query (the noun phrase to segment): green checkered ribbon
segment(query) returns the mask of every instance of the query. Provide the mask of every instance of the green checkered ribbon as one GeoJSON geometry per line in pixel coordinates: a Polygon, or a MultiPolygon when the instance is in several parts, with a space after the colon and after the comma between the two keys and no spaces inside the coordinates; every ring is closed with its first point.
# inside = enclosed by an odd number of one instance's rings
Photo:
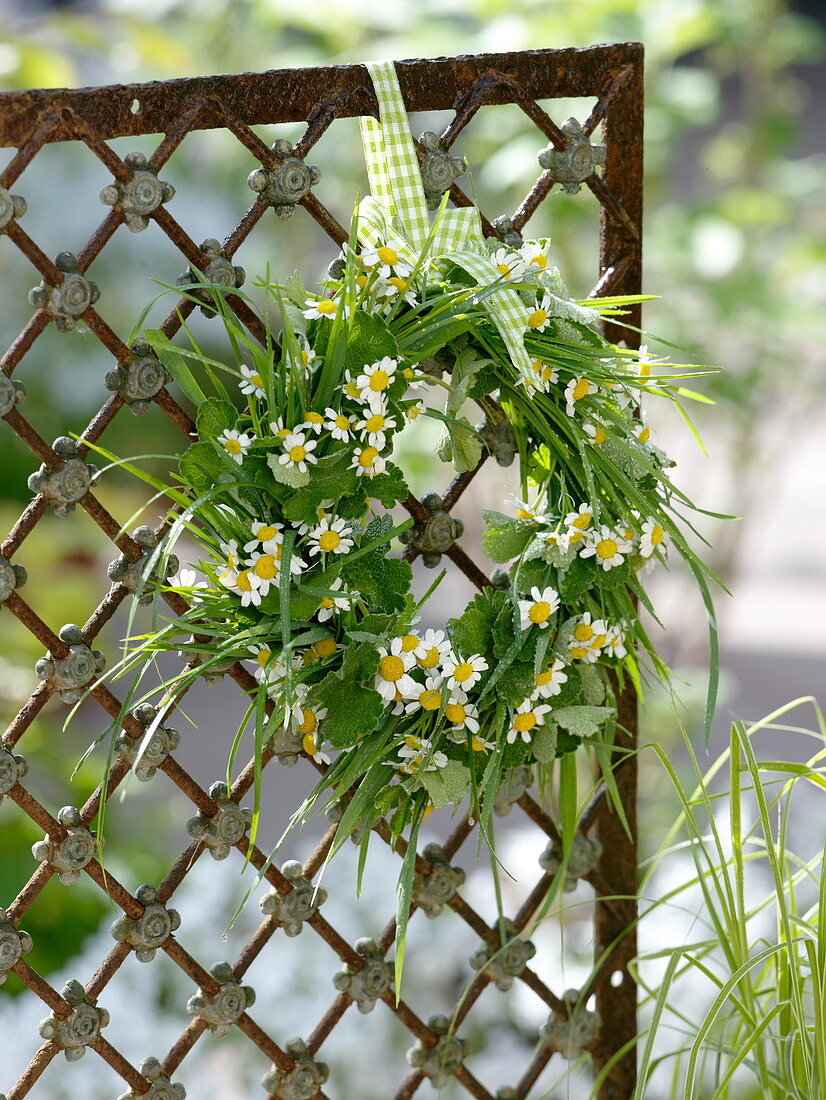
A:
{"type": "MultiPolygon", "coordinates": [[[[501,280],[500,273],[487,255],[478,209],[472,207],[442,211],[435,225],[431,225],[415,146],[411,135],[394,63],[384,61],[367,64],[379,106],[379,121],[368,115],[360,119],[363,144],[371,192],[359,205],[359,236],[363,244],[374,247],[385,243],[410,263],[415,263],[431,234],[431,254],[434,259],[445,257],[460,266],[485,287],[501,280]]],[[[514,290],[504,287],[485,299],[485,307],[498,329],[516,366],[524,377],[531,376],[531,364],[523,340],[528,310],[514,290]]]]}

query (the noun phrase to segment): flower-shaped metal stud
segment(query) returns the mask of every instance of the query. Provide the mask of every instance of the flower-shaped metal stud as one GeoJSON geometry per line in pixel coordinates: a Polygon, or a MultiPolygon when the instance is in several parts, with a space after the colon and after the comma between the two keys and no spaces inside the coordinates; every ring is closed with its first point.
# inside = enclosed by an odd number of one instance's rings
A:
{"type": "Polygon", "coordinates": [[[554,1050],[559,1052],[565,1060],[575,1060],[593,1043],[599,1033],[601,1022],[598,1012],[586,1009],[583,1005],[579,1005],[579,991],[572,989],[564,993],[562,999],[566,1006],[567,1014],[554,1011],[547,1022],[540,1029],[540,1035],[554,1050]]]}
{"type": "Polygon", "coordinates": [[[453,155],[444,147],[439,136],[435,132],[425,131],[419,136],[419,142],[426,154],[420,167],[423,184],[428,207],[432,209],[438,208],[445,192],[449,190],[456,179],[462,176],[467,168],[466,158],[453,155]]]}
{"type": "Polygon", "coordinates": [[[27,774],[28,764],[24,757],[5,749],[0,749],[0,805],[5,797],[14,786],[18,782],[27,774]]]}
{"type": "Polygon", "coordinates": [[[606,147],[599,145],[592,145],[577,119],[570,117],[563,123],[561,129],[568,139],[566,147],[560,151],[549,145],[537,155],[541,167],[551,171],[555,180],[561,184],[563,191],[569,194],[575,194],[580,191],[582,182],[592,175],[597,167],[605,163],[606,155],[606,147]]]}
{"type": "Polygon", "coordinates": [[[56,257],[55,265],[63,275],[60,284],[56,286],[43,281],[29,292],[28,301],[34,308],[46,310],[60,333],[72,331],[85,311],[97,301],[100,295],[98,285],[80,272],[77,259],[72,253],[62,252],[56,257]]]}
{"type": "Polygon", "coordinates": [[[38,471],[29,476],[27,484],[32,492],[42,494],[48,501],[56,516],[65,517],[74,513],[76,504],[85,497],[92,485],[99,475],[97,468],[84,462],[78,443],[70,438],[61,436],[56,439],[52,446],[58,457],[57,464],[52,466],[42,464],[38,471]]]}
{"type": "Polygon", "coordinates": [[[65,703],[72,704],[80,700],[89,684],[97,678],[105,667],[105,658],[101,650],[91,649],[86,642],[82,632],[76,624],[66,624],[59,630],[59,639],[69,646],[69,653],[63,658],[54,657],[51,653],[37,661],[35,668],[36,675],[65,703]]]}
{"type": "Polygon", "coordinates": [[[299,1038],[293,1038],[286,1042],[286,1051],[295,1062],[294,1068],[288,1071],[273,1065],[262,1079],[261,1083],[268,1095],[276,1100],[313,1100],[329,1076],[328,1066],[324,1063],[313,1059],[304,1042],[299,1038]]]}
{"type": "Polygon", "coordinates": [[[443,507],[440,495],[432,492],[425,495],[420,502],[431,515],[426,522],[417,522],[400,535],[401,541],[417,550],[422,556],[422,561],[426,567],[432,568],[438,565],[442,554],[447,553],[464,531],[462,522],[452,517],[443,507]]]}
{"type": "MultiPolygon", "coordinates": [[[[133,768],[137,779],[142,782],[149,781],[166,759],[170,752],[175,750],[180,742],[180,735],[175,729],[159,724],[154,728],[146,742],[142,736],[135,738],[122,729],[115,743],[115,750],[120,760],[133,768]]],[[[157,708],[145,703],[138,706],[132,713],[133,717],[144,726],[148,726],[157,715],[157,708]]]]}
{"type": "Polygon", "coordinates": [[[130,346],[132,354],[127,360],[105,375],[104,382],[107,389],[119,395],[135,415],[142,415],[149,407],[152,400],[172,378],[149,345],[141,340],[134,340],[130,346]]]}
{"type": "Polygon", "coordinates": [[[21,196],[11,194],[7,189],[0,187],[0,231],[5,230],[11,221],[20,218],[26,213],[27,207],[26,200],[21,196]]]}
{"type": "Polygon", "coordinates": [[[210,797],[217,803],[219,808],[210,818],[200,813],[187,822],[187,832],[195,839],[203,842],[214,859],[221,860],[227,857],[231,848],[242,839],[252,819],[252,810],[240,807],[231,798],[225,782],[216,782],[209,789],[210,797]]]}
{"type": "Polygon", "coordinates": [[[116,920],[111,927],[111,935],[119,942],[128,942],[135,950],[136,958],[141,962],[149,962],[154,958],[156,951],[180,925],[180,916],[176,910],[166,908],[158,899],[157,891],[150,884],[142,884],[136,892],[136,899],[145,908],[141,917],[133,918],[125,914],[116,920]]]}
{"type": "Polygon", "coordinates": [[[369,938],[362,938],[356,942],[355,949],[364,958],[364,964],[359,970],[352,970],[348,964],[334,976],[333,983],[336,989],[349,995],[356,1003],[359,1012],[366,1013],[371,1012],[377,1001],[392,988],[394,977],[393,966],[385,957],[374,940],[369,938]]]}
{"type": "Polygon", "coordinates": [[[495,796],[493,809],[497,816],[505,816],[510,812],[512,807],[533,783],[533,769],[528,765],[519,765],[508,770],[505,774],[495,796]]]}
{"type": "Polygon", "coordinates": [[[454,897],[458,889],[465,881],[465,873],[461,868],[450,866],[443,850],[438,844],[430,843],[423,849],[423,858],[432,866],[429,874],[415,873],[412,896],[413,902],[421,908],[429,918],[436,918],[454,897]]]}
{"type": "MultiPolygon", "coordinates": [[[[579,880],[593,870],[602,852],[602,847],[598,840],[587,837],[578,832],[572,840],[565,877],[564,889],[567,893],[575,890],[579,880]]],[[[550,874],[557,874],[562,865],[562,851],[552,840],[539,858],[540,866],[550,874]]]]}
{"type": "Polygon", "coordinates": [[[213,294],[204,287],[191,285],[204,283],[223,290],[239,288],[245,282],[246,274],[244,268],[232,264],[227,257],[218,240],[213,238],[208,238],[201,243],[200,249],[208,258],[208,262],[203,269],[203,275],[193,268],[177,277],[177,285],[189,288],[187,293],[200,302],[200,308],[204,316],[211,317],[216,315],[213,294]]]}
{"type": "Polygon", "coordinates": [[[182,1084],[173,1082],[163,1071],[160,1061],[154,1057],[149,1057],[140,1064],[139,1070],[143,1077],[150,1081],[150,1088],[146,1091],[139,1093],[133,1089],[121,1095],[117,1100],[185,1100],[186,1090],[182,1084]]]}
{"type": "Polygon", "coordinates": [[[26,932],[15,927],[4,909],[0,909],[0,986],[5,982],[7,974],[24,954],[30,951],[33,945],[32,937],[26,932]]]}
{"type": "Polygon", "coordinates": [[[218,962],[210,968],[210,974],[220,984],[220,989],[213,995],[200,990],[188,1000],[186,1008],[191,1015],[200,1017],[208,1026],[217,1039],[225,1037],[237,1021],[255,1001],[255,991],[249,986],[239,984],[228,962],[218,962]]]}
{"type": "Polygon", "coordinates": [[[6,374],[0,371],[0,417],[5,417],[18,404],[26,397],[26,391],[24,385],[17,380],[10,379],[6,374]]]}
{"type": "Polygon", "coordinates": [[[500,215],[494,219],[492,223],[495,229],[499,232],[504,243],[514,248],[518,248],[523,244],[524,239],[520,231],[515,227],[511,218],[506,215],[500,215]]]}
{"type": "Polygon", "coordinates": [[[405,1054],[408,1063],[429,1079],[434,1087],[439,1089],[447,1085],[451,1077],[461,1066],[467,1050],[467,1042],[457,1036],[448,1034],[450,1023],[445,1015],[433,1015],[428,1020],[426,1025],[440,1036],[435,1045],[427,1046],[420,1040],[405,1054]]]}
{"type": "Polygon", "coordinates": [[[291,889],[283,895],[273,889],[259,901],[259,906],[265,915],[272,916],[281,926],[289,937],[300,935],[304,923],[312,917],[327,898],[327,891],[322,887],[313,885],[311,881],[304,876],[302,866],[298,861],[290,860],[282,865],[281,872],[291,885],[291,889]]]}
{"type": "MultiPolygon", "coordinates": [[[[330,822],[335,823],[339,822],[342,818],[346,808],[346,803],[339,799],[335,799],[328,804],[325,809],[325,815],[330,822]]],[[[350,835],[350,839],[353,844],[359,844],[363,835],[363,826],[357,825],[350,835]]]]}
{"type": "Polygon", "coordinates": [[[141,556],[136,560],[123,554],[108,565],[107,574],[113,582],[123,584],[132,595],[140,594],[138,602],[143,605],[151,603],[156,593],[155,586],[164,582],[179,569],[179,560],[175,555],[169,554],[164,561],[163,555],[157,555],[150,568],[150,560],[158,546],[158,539],[151,527],[142,524],[133,531],[132,538],[141,550],[141,556]]]}
{"type": "Polygon", "coordinates": [[[64,885],[72,885],[80,878],[80,872],[95,857],[98,843],[94,833],[83,825],[80,812],[76,807],[66,806],[59,811],[57,820],[67,831],[67,837],[57,840],[48,835],[42,840],[32,845],[32,855],[42,863],[48,863],[58,874],[59,881],[64,885]]]}
{"type": "Polygon", "coordinates": [[[498,1089],[495,1095],[495,1100],[519,1100],[518,1095],[515,1089],[509,1086],[505,1086],[498,1089]]]}
{"type": "Polygon", "coordinates": [[[27,581],[27,572],[23,566],[11,563],[0,554],[0,604],[4,603],[16,589],[22,586],[27,581]]]}
{"type": "Polygon", "coordinates": [[[504,945],[483,942],[477,950],[470,958],[470,965],[476,970],[482,970],[496,985],[498,989],[505,991],[510,988],[515,977],[521,974],[528,962],[537,953],[533,943],[519,938],[516,928],[511,921],[506,919],[504,925],[506,940],[504,945]]]}
{"type": "Polygon", "coordinates": [[[53,1014],[41,1022],[38,1029],[41,1036],[58,1044],[63,1050],[67,1060],[76,1061],[85,1054],[86,1047],[94,1043],[100,1035],[101,1029],[109,1024],[109,1015],[108,1011],[93,1004],[86,996],[83,986],[77,980],[70,980],[62,990],[62,997],[72,1007],[69,1015],[64,1017],[53,1014]]]}
{"type": "Polygon", "coordinates": [[[123,215],[125,224],[130,231],[136,233],[142,231],[148,226],[151,214],[163,204],[171,200],[175,193],[175,189],[171,184],[158,180],[157,169],[153,168],[142,153],[135,152],[125,155],[124,162],[131,171],[130,178],[125,181],[117,180],[103,188],[100,193],[100,201],[123,215]]]}
{"type": "Polygon", "coordinates": [[[505,416],[495,422],[487,421],[477,424],[476,429],[480,434],[490,453],[500,467],[508,467],[512,465],[514,458],[518,451],[518,445],[511,424],[505,416]]]}
{"type": "Polygon", "coordinates": [[[259,194],[272,208],[278,218],[285,220],[292,216],[298,203],[308,194],[310,190],[321,178],[321,170],[316,166],[306,165],[295,153],[294,148],[289,141],[278,139],[271,146],[277,162],[273,167],[262,167],[254,170],[249,174],[247,182],[250,188],[259,194]]]}
{"type": "Polygon", "coordinates": [[[284,767],[292,767],[303,753],[303,737],[293,725],[282,725],[276,728],[269,742],[278,763],[284,767]]]}

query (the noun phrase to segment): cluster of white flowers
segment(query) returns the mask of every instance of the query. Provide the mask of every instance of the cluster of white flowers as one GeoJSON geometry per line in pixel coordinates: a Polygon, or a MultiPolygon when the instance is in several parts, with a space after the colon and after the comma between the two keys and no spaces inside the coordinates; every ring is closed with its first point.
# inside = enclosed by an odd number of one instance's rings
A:
{"type": "Polygon", "coordinates": [[[621,624],[611,624],[602,619],[593,619],[589,611],[575,618],[571,640],[568,645],[569,654],[571,661],[581,661],[585,663],[594,663],[602,656],[622,659],[627,653],[624,643],[624,630],[621,624]]]}

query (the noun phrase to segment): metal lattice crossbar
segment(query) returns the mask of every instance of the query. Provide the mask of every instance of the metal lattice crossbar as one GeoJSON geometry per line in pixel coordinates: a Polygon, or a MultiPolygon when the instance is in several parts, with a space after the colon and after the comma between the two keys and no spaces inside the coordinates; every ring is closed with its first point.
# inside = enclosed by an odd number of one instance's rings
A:
{"type": "MultiPolygon", "coordinates": [[[[7,425],[43,463],[34,496],[0,547],[0,600],[51,655],[37,667],[42,679],[3,734],[0,770],[4,793],[44,832],[40,863],[16,898],[0,900],[7,907],[0,925],[12,970],[53,1013],[43,1044],[7,1092],[8,1100],[35,1094],[42,1073],[59,1052],[87,1044],[140,1096],[175,1071],[208,1029],[236,1026],[275,1066],[263,1090],[273,1096],[326,1096],[315,1060],[337,1023],[355,1001],[353,982],[339,992],[303,1045],[286,1043],[266,1003],[251,1008],[241,980],[252,963],[296,911],[354,975],[387,955],[396,935],[391,919],[369,958],[343,938],[307,897],[336,833],[334,824],[300,870],[279,871],[241,831],[227,841],[263,873],[274,892],[269,911],[230,969],[208,971],[179,942],[167,905],[208,845],[201,833],[185,848],[151,896],[143,888],[133,893],[98,862],[88,827],[129,773],[128,751],[113,767],[105,790],[97,789],[77,811],[54,813],[27,783],[19,754],[34,719],[54,694],[66,694],[93,681],[98,660],[90,646],[130,593],[127,584],[115,581],[82,627],[56,633],[19,591],[27,538],[47,512],[81,506],[128,561],[138,561],[142,548],[100,502],[84,471],[84,442],[96,442],[127,404],[152,400],[190,441],[195,435],[192,419],[163,384],[141,397],[124,382],[137,358],[95,307],[96,291],[85,274],[113,236],[132,218],[152,219],[193,268],[203,272],[217,255],[199,249],[166,207],[152,180],[193,130],[229,130],[272,177],[284,168],[284,146],[267,147],[250,127],[303,120],[307,128],[289,155],[301,162],[335,120],[377,112],[376,103],[365,67],[352,65],[80,90],[34,91],[0,94],[0,145],[17,149],[0,178],[0,247],[19,249],[43,279],[34,314],[2,357],[0,408],[7,425]],[[105,1012],[96,1006],[129,953],[147,948],[136,927],[151,910],[162,924],[157,945],[199,988],[195,1014],[158,1065],[137,1068],[104,1037],[105,1012]],[[81,320],[115,362],[114,388],[72,448],[65,439],[49,446],[21,410],[13,376],[51,322],[64,331],[81,320]],[[69,881],[86,874],[122,912],[122,936],[89,979],[58,992],[22,958],[28,945],[18,925],[53,875],[69,881]],[[111,173],[110,210],[76,257],[52,263],[23,225],[25,170],[44,147],[55,142],[83,142],[111,173]],[[117,137],[164,134],[149,159],[120,158],[108,143],[117,137]],[[140,173],[149,190],[143,206],[122,199],[140,173]]],[[[600,278],[593,295],[634,293],[640,290],[642,205],[642,48],[634,43],[577,50],[546,50],[398,63],[400,86],[409,111],[453,110],[454,116],[439,138],[445,154],[480,108],[515,103],[550,144],[544,169],[510,218],[482,219],[485,233],[513,240],[556,186],[588,186],[601,205],[600,278]],[[536,100],[596,96],[596,104],[580,129],[558,126],[536,100]],[[600,172],[591,162],[576,177],[576,145],[587,146],[598,126],[606,153],[600,172]]],[[[635,764],[631,755],[617,769],[617,781],[631,838],[601,791],[581,823],[599,839],[602,853],[584,877],[595,891],[595,967],[578,1005],[595,995],[601,1027],[580,1037],[602,1076],[599,1095],[603,1100],[629,1097],[634,1088],[636,987],[628,966],[636,951],[635,764]]],[[[386,987],[381,999],[415,1038],[418,1047],[395,1098],[412,1097],[438,1061],[477,1100],[495,1099],[464,1061],[460,1047],[386,987]]],[[[296,204],[339,246],[347,239],[343,227],[307,186],[298,199],[264,189],[220,244],[220,258],[230,262],[272,205],[296,204]]],[[[156,766],[193,804],[204,826],[232,818],[255,779],[251,761],[228,791],[204,790],[176,760],[173,745],[156,766]]],[[[578,1008],[526,964],[517,977],[543,1001],[566,1034],[572,1034],[578,1008]]],[[[424,883],[435,874],[450,877],[450,863],[474,827],[465,817],[439,850],[428,846],[416,862],[424,883]]],[[[550,1031],[513,1085],[496,1096],[528,1097],[559,1044],[550,1031]]],[[[478,914],[453,885],[445,904],[495,951],[500,942],[498,927],[478,914]]],[[[514,801],[540,831],[559,843],[555,825],[523,784],[514,801]]],[[[511,921],[516,933],[527,928],[553,879],[546,870],[511,921]]],[[[456,1033],[495,976],[483,966],[455,1012],[456,1033]]],[[[620,750],[633,746],[635,699],[629,691],[620,698],[620,750]]],[[[491,581],[455,541],[444,552],[480,588],[491,581]]],[[[478,473],[483,464],[454,480],[440,501],[448,513],[478,473]]],[[[231,295],[227,299],[253,335],[262,339],[264,327],[246,302],[231,295]]],[[[182,298],[161,327],[172,338],[196,304],[182,298]]],[[[121,711],[121,700],[101,683],[90,694],[112,719],[121,711]]],[[[410,497],[405,504],[418,525],[426,525],[437,505],[410,497]]],[[[123,724],[127,745],[143,737],[146,721],[134,711],[123,724]]],[[[241,693],[254,691],[257,681],[239,664],[227,671],[241,693]]],[[[405,847],[379,822],[377,834],[401,855],[405,847]]],[[[614,324],[609,335],[634,345],[634,330],[614,324]]],[[[449,192],[455,205],[471,201],[454,181],[449,192]]],[[[628,325],[639,327],[639,311],[633,310],[628,325]]],[[[174,611],[186,605],[170,594],[174,611]]],[[[423,164],[432,149],[420,148],[423,164]]]]}

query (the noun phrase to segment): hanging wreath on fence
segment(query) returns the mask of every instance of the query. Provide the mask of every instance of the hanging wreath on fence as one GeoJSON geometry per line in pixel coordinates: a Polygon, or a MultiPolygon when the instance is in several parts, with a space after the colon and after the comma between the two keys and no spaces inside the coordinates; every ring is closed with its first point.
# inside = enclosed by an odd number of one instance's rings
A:
{"type": "MultiPolygon", "coordinates": [[[[150,329],[143,336],[197,408],[197,439],[181,457],[176,485],[158,484],[175,502],[169,533],[152,555],[161,574],[175,541],[184,531],[200,550],[199,561],[159,587],[186,599],[188,607],[133,643],[126,667],[146,669],[160,651],[179,650],[189,662],[166,688],[170,699],[199,676],[212,676],[238,661],[252,663],[259,686],[229,753],[229,772],[243,730],[252,726],[258,764],[267,747],[286,765],[303,755],[318,764],[322,777],[294,817],[297,822],[319,805],[342,799],[336,846],[385,817],[392,832],[411,839],[400,882],[400,914],[409,907],[418,825],[431,809],[470,800],[471,811],[486,833],[497,791],[512,767],[536,764],[545,778],[584,741],[596,746],[609,776],[618,684],[669,675],[637,614],[638,603],[653,612],[640,578],[672,548],[686,560],[708,601],[704,567],[685,541],[681,511],[693,505],[668,478],[669,458],[652,444],[641,403],[644,395],[680,403],[686,371],[606,341],[595,326],[640,298],[572,300],[543,239],[513,247],[484,239],[477,209],[439,210],[431,222],[394,66],[371,66],[382,118],[361,120],[373,194],[358,207],[349,241],[318,294],[307,291],[296,273],[282,285],[264,283],[282,331],[262,345],[249,337],[215,287],[210,296],[231,340],[232,362],[217,362],[150,329]],[[411,566],[397,554],[396,540],[415,546],[429,564],[454,541],[456,522],[433,501],[427,517],[398,522],[398,507],[410,494],[401,468],[393,461],[398,434],[426,417],[442,422],[438,456],[458,473],[472,472],[488,452],[503,466],[517,459],[523,494],[484,516],[483,550],[504,569],[456,616],[429,630],[444,572],[421,599],[413,594],[411,566]],[[465,411],[470,402],[480,407],[484,421],[473,427],[465,411]]],[[[260,766],[256,775],[253,832],[259,808],[260,766]]],[[[146,731],[145,746],[164,709],[146,731]]]]}

